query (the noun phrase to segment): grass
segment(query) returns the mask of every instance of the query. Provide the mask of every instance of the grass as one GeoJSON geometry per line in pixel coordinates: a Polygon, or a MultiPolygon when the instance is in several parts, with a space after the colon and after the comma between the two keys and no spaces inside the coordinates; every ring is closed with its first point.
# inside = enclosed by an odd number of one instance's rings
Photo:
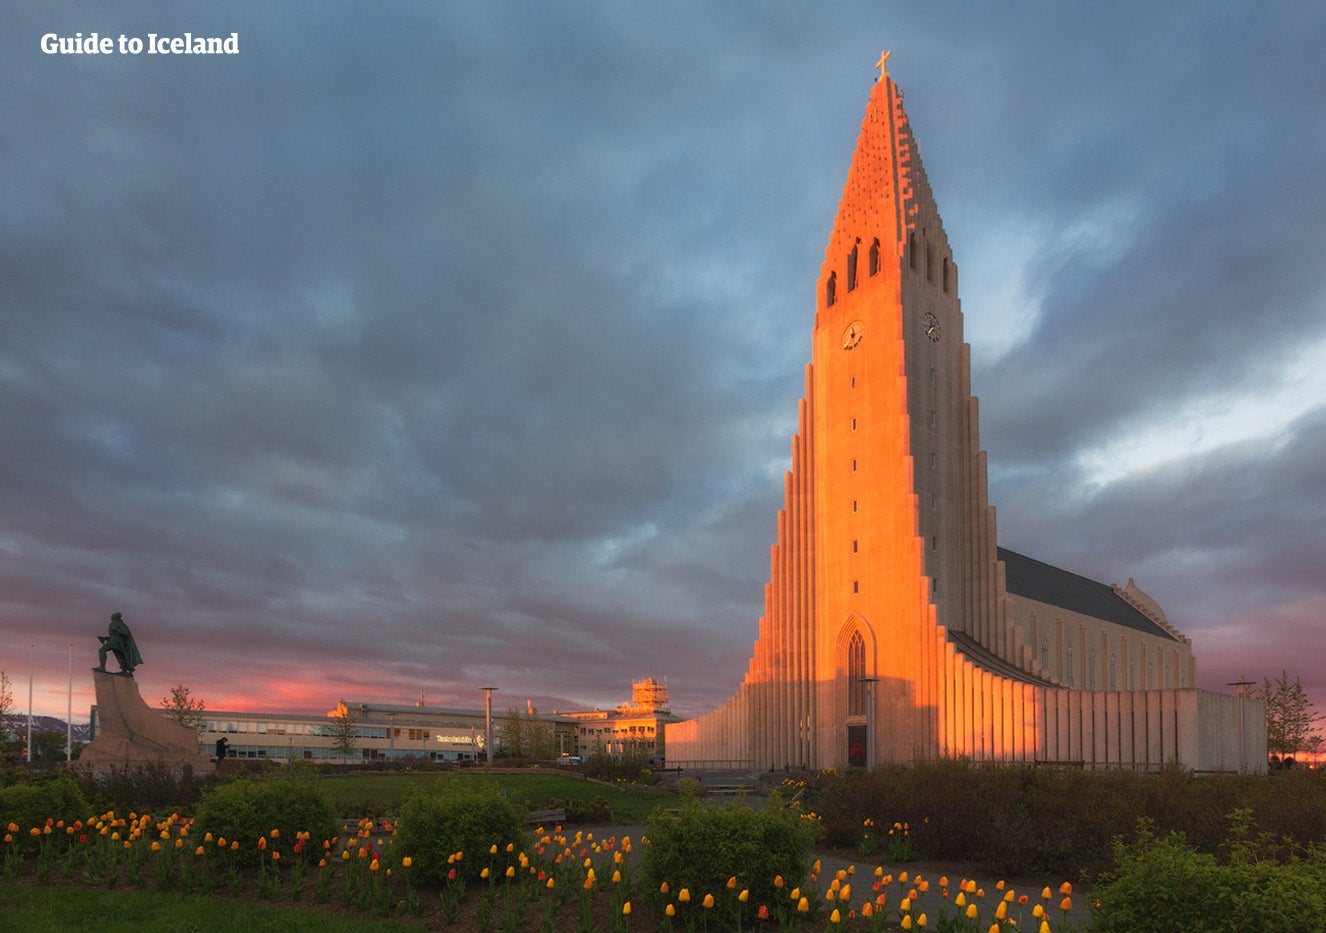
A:
{"type": "MultiPolygon", "coordinates": [[[[543,808],[553,801],[590,801],[601,797],[611,807],[615,824],[645,823],[655,807],[670,800],[670,796],[622,785],[611,785],[585,780],[566,774],[538,772],[516,773],[495,773],[487,776],[514,799],[523,801],[534,808],[543,808]]],[[[339,814],[352,817],[364,815],[388,816],[398,814],[402,804],[408,797],[440,780],[463,780],[484,779],[483,772],[466,772],[458,775],[440,775],[433,773],[348,774],[325,776],[319,779],[319,787],[328,797],[339,814]]]]}
{"type": "Polygon", "coordinates": [[[359,931],[393,929],[418,929],[418,925],[379,920],[336,917],[324,911],[234,901],[216,897],[142,891],[112,891],[71,887],[45,887],[7,883],[0,884],[0,913],[4,914],[3,927],[14,930],[60,930],[135,931],[146,929],[165,931],[201,930],[218,931],[250,931],[260,929],[279,929],[285,931],[359,931]]]}

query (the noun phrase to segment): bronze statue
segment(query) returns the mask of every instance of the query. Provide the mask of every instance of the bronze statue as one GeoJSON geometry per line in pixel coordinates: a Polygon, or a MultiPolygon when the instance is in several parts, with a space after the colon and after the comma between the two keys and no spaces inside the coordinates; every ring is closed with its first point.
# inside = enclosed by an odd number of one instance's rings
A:
{"type": "Polygon", "coordinates": [[[136,666],[143,663],[130,629],[123,620],[120,612],[115,612],[111,617],[107,636],[97,636],[102,644],[99,650],[99,664],[93,671],[104,672],[107,653],[113,653],[121,668],[120,673],[131,676],[136,666]]]}

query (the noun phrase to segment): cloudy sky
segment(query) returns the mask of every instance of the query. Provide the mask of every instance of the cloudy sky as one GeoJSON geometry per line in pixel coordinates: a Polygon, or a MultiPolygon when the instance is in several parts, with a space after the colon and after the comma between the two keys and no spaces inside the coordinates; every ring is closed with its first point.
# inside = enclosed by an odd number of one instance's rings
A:
{"type": "Polygon", "coordinates": [[[667,677],[677,712],[705,712],[739,684],[756,630],[814,312],[813,288],[881,49],[888,49],[957,260],[1001,544],[1107,583],[1135,578],[1194,641],[1202,687],[1290,670],[1326,710],[1326,176],[1326,7],[1300,3],[689,3],[73,4],[29,1],[0,7],[0,663],[25,709],[30,643],[38,711],[64,715],[72,643],[75,718],[87,718],[97,633],[122,610],[147,659],[136,675],[149,702],[183,682],[212,709],[327,710],[338,699],[479,706],[481,685],[500,686],[499,705],[614,705],[643,674],[667,677]],[[236,56],[43,55],[42,34],[239,35],[236,56]]]}

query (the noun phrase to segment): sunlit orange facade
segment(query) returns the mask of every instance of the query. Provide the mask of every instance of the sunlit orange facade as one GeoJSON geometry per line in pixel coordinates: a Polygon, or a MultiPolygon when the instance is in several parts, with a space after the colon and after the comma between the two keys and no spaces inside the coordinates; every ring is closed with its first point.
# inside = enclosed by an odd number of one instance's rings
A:
{"type": "Polygon", "coordinates": [[[970,347],[964,343],[957,270],[895,82],[882,73],[872,92],[817,285],[812,350],[765,592],[765,609],[745,678],[730,701],[705,716],[666,727],[669,764],[744,767],[828,767],[962,755],[984,760],[1150,768],[1173,762],[1199,770],[1257,770],[1265,767],[1263,720],[1249,704],[1241,732],[1237,699],[1196,689],[1191,643],[1171,627],[1158,606],[1132,583],[1113,589],[998,548],[970,379],[970,347]]]}

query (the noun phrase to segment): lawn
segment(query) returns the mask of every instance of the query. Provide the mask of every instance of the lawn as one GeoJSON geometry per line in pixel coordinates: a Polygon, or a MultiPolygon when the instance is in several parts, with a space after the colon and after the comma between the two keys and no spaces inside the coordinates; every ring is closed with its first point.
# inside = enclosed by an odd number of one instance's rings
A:
{"type": "Polygon", "coordinates": [[[8,882],[0,884],[0,913],[4,918],[0,925],[11,930],[95,929],[101,933],[149,929],[161,931],[207,930],[212,931],[274,929],[285,931],[362,931],[392,929],[419,929],[418,923],[337,916],[325,910],[245,902],[211,896],[129,890],[119,891],[69,886],[44,887],[8,882]]]}
{"type": "Polygon", "coordinates": [[[407,798],[439,781],[458,780],[493,780],[512,798],[523,801],[533,809],[542,809],[560,805],[564,801],[592,802],[596,797],[606,802],[613,814],[610,822],[627,825],[645,823],[655,807],[664,803],[671,805],[672,795],[629,785],[612,785],[582,779],[571,774],[535,771],[484,774],[478,770],[452,774],[421,773],[347,774],[324,776],[319,781],[320,788],[328,797],[339,814],[347,818],[396,815],[407,798]]]}

